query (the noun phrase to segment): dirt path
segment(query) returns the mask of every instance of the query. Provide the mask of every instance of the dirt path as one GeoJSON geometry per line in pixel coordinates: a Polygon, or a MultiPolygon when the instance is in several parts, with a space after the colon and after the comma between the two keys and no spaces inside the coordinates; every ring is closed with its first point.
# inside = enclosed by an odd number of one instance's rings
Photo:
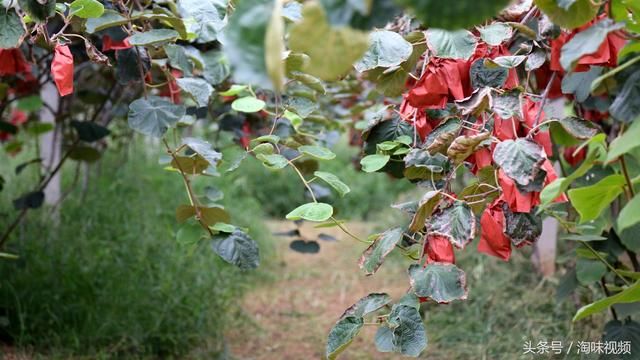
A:
{"type": "MultiPolygon", "coordinates": [[[[247,315],[255,321],[255,329],[229,332],[228,337],[231,352],[235,358],[245,360],[264,360],[268,359],[291,360],[322,359],[328,331],[345,309],[361,297],[373,292],[386,292],[396,299],[406,292],[407,284],[406,274],[402,267],[390,263],[383,266],[375,276],[367,277],[357,268],[357,261],[365,246],[349,238],[336,228],[314,229],[312,224],[305,224],[301,232],[309,238],[320,233],[325,233],[336,237],[338,241],[320,241],[321,248],[319,254],[301,254],[288,249],[289,242],[296,238],[277,237],[277,253],[281,260],[281,266],[277,271],[275,280],[248,293],[242,304],[247,315]]],[[[373,342],[376,327],[366,327],[341,358],[346,359],[400,359],[395,355],[377,353],[373,342]]],[[[348,223],[350,230],[362,237],[374,231],[371,226],[367,228],[364,224],[348,223]]],[[[273,222],[268,225],[273,232],[293,229],[292,222],[273,222]]]]}

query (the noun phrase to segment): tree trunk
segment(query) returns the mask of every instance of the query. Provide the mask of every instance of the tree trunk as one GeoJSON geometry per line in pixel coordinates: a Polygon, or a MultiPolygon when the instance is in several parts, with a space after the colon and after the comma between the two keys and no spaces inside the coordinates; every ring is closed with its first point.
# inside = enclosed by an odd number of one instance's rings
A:
{"type": "MultiPolygon", "coordinates": [[[[47,82],[42,87],[40,93],[43,103],[49,106],[43,106],[40,112],[40,121],[44,123],[52,123],[54,126],[54,130],[46,133],[41,136],[40,143],[40,156],[42,159],[42,163],[45,169],[52,171],[59,162],[61,158],[62,145],[62,135],[60,127],[54,119],[60,103],[60,98],[57,90],[55,86],[52,82],[47,82]]],[[[45,196],[45,203],[49,205],[55,205],[61,199],[61,172],[58,172],[50,181],[44,190],[45,196]]],[[[57,214],[52,214],[53,218],[57,218],[57,214]]]]}

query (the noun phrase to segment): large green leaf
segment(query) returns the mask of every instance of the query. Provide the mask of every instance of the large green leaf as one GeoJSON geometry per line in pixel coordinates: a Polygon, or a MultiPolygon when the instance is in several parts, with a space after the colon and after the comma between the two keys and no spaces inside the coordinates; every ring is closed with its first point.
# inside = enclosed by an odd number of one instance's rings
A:
{"type": "Polygon", "coordinates": [[[224,45],[223,49],[230,63],[234,69],[232,76],[236,83],[251,84],[267,89],[272,89],[272,84],[267,72],[265,40],[268,26],[271,20],[271,16],[274,4],[274,0],[245,0],[238,3],[235,11],[230,18],[224,33],[224,45]]]}
{"type": "Polygon", "coordinates": [[[508,24],[496,22],[484,27],[479,27],[478,30],[483,41],[492,46],[497,46],[506,40],[512,37],[513,30],[508,24]]]}
{"type": "Polygon", "coordinates": [[[283,156],[279,154],[259,154],[255,157],[262,162],[264,166],[270,169],[275,170],[285,168],[288,164],[288,160],[283,156]]]}
{"type": "Polygon", "coordinates": [[[99,18],[88,18],[85,24],[86,31],[91,34],[96,32],[102,30],[112,27],[123,25],[129,22],[128,20],[118,12],[107,8],[99,18]]]}
{"type": "Polygon", "coordinates": [[[215,85],[222,83],[231,73],[229,62],[224,53],[216,50],[211,50],[206,52],[200,53],[203,64],[202,75],[210,84],[215,85]]]}
{"type": "Polygon", "coordinates": [[[210,165],[215,166],[222,158],[222,154],[213,149],[212,145],[206,141],[196,138],[188,137],[183,139],[183,144],[189,147],[192,151],[196,153],[206,160],[210,165]]]}
{"type": "Polygon", "coordinates": [[[287,220],[301,220],[301,219],[310,221],[319,222],[325,221],[329,219],[333,214],[333,208],[331,205],[324,203],[318,203],[314,202],[301,205],[286,215],[287,220]]]}
{"type": "Polygon", "coordinates": [[[426,219],[430,217],[442,197],[440,191],[427,191],[422,197],[418,203],[416,211],[409,226],[409,230],[413,232],[419,232],[425,227],[425,223],[426,219]]]}
{"type": "Polygon", "coordinates": [[[176,40],[179,36],[178,32],[174,30],[170,29],[153,29],[148,31],[136,33],[129,37],[128,40],[130,44],[136,46],[151,45],[163,43],[172,42],[176,40]]]}
{"type": "Polygon", "coordinates": [[[360,268],[364,270],[367,275],[371,275],[377,271],[384,261],[386,256],[389,254],[402,239],[403,235],[403,229],[399,227],[397,228],[390,229],[378,235],[373,244],[372,244],[365,250],[360,259],[359,264],[360,268]]]}
{"type": "Polygon", "coordinates": [[[391,298],[388,294],[384,293],[372,293],[360,299],[353,305],[344,311],[342,317],[350,316],[354,316],[363,317],[371,313],[376,311],[381,308],[385,305],[391,302],[391,298]]]}
{"type": "Polygon", "coordinates": [[[6,10],[0,7],[0,49],[13,48],[18,47],[21,38],[24,34],[24,29],[19,17],[13,9],[6,10]]]}
{"type": "Polygon", "coordinates": [[[589,186],[568,190],[568,196],[573,206],[580,215],[580,223],[584,223],[591,220],[594,220],[622,193],[625,182],[624,176],[616,174],[606,177],[594,184],[589,186]]]}
{"type": "Polygon", "coordinates": [[[456,248],[463,248],[475,237],[476,231],[476,219],[470,207],[465,202],[459,201],[455,201],[452,205],[439,211],[433,215],[427,224],[428,230],[432,233],[447,237],[456,248]]]}
{"type": "Polygon", "coordinates": [[[327,359],[332,360],[336,359],[339,354],[349,346],[355,337],[360,331],[364,324],[364,320],[362,317],[354,316],[346,316],[348,317],[341,318],[332,328],[328,336],[325,352],[327,359]]]}
{"type": "Polygon", "coordinates": [[[168,44],[163,47],[172,67],[180,70],[183,72],[183,76],[190,76],[192,73],[193,66],[185,49],[185,47],[179,45],[173,44],[168,44]]]}
{"type": "Polygon", "coordinates": [[[574,116],[570,116],[559,120],[560,125],[570,134],[577,139],[586,140],[591,138],[596,135],[598,130],[593,126],[591,122],[574,116]]]}
{"type": "Polygon", "coordinates": [[[612,162],[616,160],[621,156],[629,152],[636,147],[640,146],[639,138],[640,140],[640,121],[634,121],[631,125],[623,134],[623,135],[616,138],[611,142],[607,156],[607,162],[612,162]]]}
{"type": "Polygon", "coordinates": [[[99,18],[104,12],[104,5],[96,0],[75,0],[69,5],[72,15],[82,18],[99,18]]]}
{"type": "Polygon", "coordinates": [[[143,134],[159,138],[163,136],[169,128],[173,127],[185,114],[185,110],[184,106],[176,105],[171,102],[159,97],[151,96],[147,98],[141,98],[134,101],[129,105],[128,121],[129,127],[143,134]]]}
{"type": "Polygon", "coordinates": [[[464,272],[453,264],[443,263],[429,263],[426,267],[416,264],[411,265],[408,270],[412,289],[415,294],[420,297],[427,297],[439,303],[447,303],[456,300],[465,300],[467,296],[466,281],[466,276],[464,272]]]}
{"type": "Polygon", "coordinates": [[[567,9],[560,5],[557,0],[534,0],[539,9],[550,18],[552,22],[562,27],[571,29],[579,27],[585,24],[595,17],[598,11],[599,7],[589,0],[577,0],[567,9]]]}
{"type": "Polygon", "coordinates": [[[80,140],[87,142],[94,142],[103,138],[109,135],[110,131],[105,127],[96,123],[88,121],[82,121],[72,120],[71,125],[76,131],[80,140]]]}
{"type": "Polygon", "coordinates": [[[509,4],[510,0],[459,0],[455,2],[444,3],[438,0],[399,0],[400,3],[413,11],[418,19],[426,26],[432,28],[455,29],[465,28],[481,24],[486,20],[497,15],[503,9],[509,4]]]}
{"type": "Polygon", "coordinates": [[[303,20],[295,25],[290,32],[289,43],[291,50],[308,54],[310,59],[308,65],[304,67],[305,72],[327,81],[336,80],[348,73],[356,61],[364,54],[368,47],[368,40],[365,33],[344,27],[338,28],[331,28],[327,22],[324,11],[320,5],[310,1],[303,7],[303,20]]]}
{"type": "Polygon", "coordinates": [[[212,246],[214,251],[224,260],[229,263],[237,266],[241,269],[253,269],[258,267],[260,262],[259,251],[257,243],[241,230],[235,229],[232,234],[222,233],[213,236],[212,246]]]}
{"type": "Polygon", "coordinates": [[[630,228],[634,225],[640,222],[640,196],[634,196],[624,207],[620,212],[617,221],[617,225],[618,231],[622,232],[626,229],[630,228]]]}
{"type": "Polygon", "coordinates": [[[473,55],[477,45],[477,39],[471,32],[464,30],[449,31],[445,30],[432,28],[427,30],[426,37],[429,49],[433,52],[435,56],[442,58],[462,59],[467,60],[473,55]]]}
{"type": "Polygon", "coordinates": [[[599,260],[589,259],[579,257],[576,262],[576,275],[577,279],[582,285],[587,286],[591,284],[600,280],[607,272],[606,265],[599,260]]]}
{"type": "Polygon", "coordinates": [[[614,23],[614,21],[608,18],[605,18],[585,30],[578,33],[561,48],[560,62],[563,68],[567,71],[571,69],[575,61],[576,61],[583,56],[596,52],[601,45],[605,40],[609,32],[615,31],[624,27],[624,24],[620,23],[614,23]]]}
{"type": "Polygon", "coordinates": [[[234,110],[241,112],[250,113],[254,113],[263,110],[267,104],[264,101],[252,96],[245,96],[247,97],[242,97],[235,100],[233,102],[231,105],[234,110]]]}
{"type": "Polygon", "coordinates": [[[630,345],[627,353],[620,354],[615,351],[605,352],[600,358],[600,360],[610,360],[633,359],[638,357],[635,355],[640,353],[640,323],[639,323],[628,318],[623,321],[617,320],[612,320],[607,323],[604,328],[604,333],[602,339],[602,343],[609,343],[613,342],[617,344],[617,349],[624,347],[620,345],[627,343],[630,345]]]}
{"type": "Polygon", "coordinates": [[[330,160],[335,158],[337,155],[330,150],[324,147],[315,145],[303,145],[298,148],[298,151],[304,154],[315,158],[321,160],[330,160]]]}
{"type": "Polygon", "coordinates": [[[356,70],[361,72],[373,69],[377,67],[384,67],[386,68],[399,65],[408,59],[411,55],[413,50],[413,46],[399,34],[393,31],[381,30],[372,32],[369,36],[369,48],[361,59],[355,65],[356,70]]]}
{"type": "Polygon", "coordinates": [[[351,191],[348,185],[341,181],[337,176],[333,174],[328,172],[316,171],[313,175],[321,179],[327,183],[338,192],[340,196],[344,196],[351,191]]]}
{"type": "Polygon", "coordinates": [[[394,18],[402,13],[401,9],[396,6],[395,0],[322,0],[320,1],[327,13],[327,17],[330,23],[335,26],[349,26],[353,28],[367,30],[374,28],[382,28],[394,19],[394,18]]]}
{"type": "Polygon", "coordinates": [[[609,111],[614,119],[629,123],[637,119],[640,115],[640,70],[638,70],[627,78],[621,90],[619,91],[609,109],[609,111]]]}
{"type": "Polygon", "coordinates": [[[533,141],[525,138],[519,138],[515,140],[507,140],[499,143],[494,149],[493,158],[496,164],[500,166],[506,175],[508,176],[521,186],[525,186],[532,182],[540,169],[542,164],[546,158],[542,147],[533,141]]]}
{"type": "Polygon", "coordinates": [[[640,281],[638,281],[616,295],[610,296],[580,308],[574,316],[573,321],[576,321],[602,311],[615,304],[626,303],[631,303],[640,301],[640,281]]]}
{"type": "Polygon", "coordinates": [[[213,88],[208,82],[203,79],[197,78],[179,78],[175,80],[179,87],[188,94],[195,100],[198,107],[205,107],[209,104],[209,99],[213,93],[213,88]]]}
{"type": "Polygon", "coordinates": [[[375,340],[377,349],[382,352],[396,352],[406,356],[418,357],[427,346],[427,339],[425,327],[419,312],[415,307],[402,304],[395,304],[388,318],[387,323],[378,329],[375,340]]]}
{"type": "Polygon", "coordinates": [[[372,155],[367,155],[361,159],[360,163],[364,172],[373,172],[377,171],[381,169],[388,163],[390,159],[390,155],[374,154],[372,155]]]}
{"type": "Polygon", "coordinates": [[[33,20],[37,22],[45,22],[49,18],[55,15],[56,0],[18,0],[18,3],[21,9],[33,20]]]}
{"type": "Polygon", "coordinates": [[[196,34],[198,42],[206,43],[217,40],[219,34],[225,26],[225,20],[227,0],[178,0],[177,4],[180,13],[185,20],[190,20],[190,31],[196,34]]]}
{"type": "Polygon", "coordinates": [[[561,90],[563,94],[572,94],[575,96],[575,100],[579,102],[583,102],[587,100],[591,94],[591,86],[594,80],[598,78],[603,71],[603,67],[597,66],[591,66],[588,71],[580,72],[572,72],[565,75],[562,79],[561,86],[561,90]]]}

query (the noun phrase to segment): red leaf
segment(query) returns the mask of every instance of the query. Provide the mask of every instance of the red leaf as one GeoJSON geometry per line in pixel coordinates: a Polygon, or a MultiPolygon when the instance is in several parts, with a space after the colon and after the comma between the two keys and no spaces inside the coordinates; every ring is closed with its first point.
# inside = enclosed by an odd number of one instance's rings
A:
{"type": "Polygon", "coordinates": [[[453,247],[451,243],[447,237],[435,235],[429,235],[426,242],[425,246],[426,264],[429,264],[435,262],[451,263],[451,264],[455,263],[455,255],[453,247]]]}
{"type": "Polygon", "coordinates": [[[102,49],[103,52],[113,50],[124,50],[132,47],[133,46],[129,44],[128,38],[126,38],[122,40],[113,40],[110,36],[106,35],[104,35],[102,40],[103,44],[102,49]]]}
{"type": "Polygon", "coordinates": [[[51,66],[51,73],[59,92],[62,97],[73,93],[73,84],[74,68],[73,57],[68,46],[66,45],[56,45],[54,57],[51,66]]]}
{"type": "Polygon", "coordinates": [[[11,49],[0,49],[0,76],[13,75],[24,73],[31,73],[31,66],[26,61],[21,50],[17,48],[11,49]]]}
{"type": "Polygon", "coordinates": [[[503,233],[505,221],[504,214],[502,210],[502,201],[499,199],[485,209],[481,218],[481,237],[477,248],[479,252],[494,256],[507,261],[509,260],[511,253],[511,240],[503,233]]]}
{"type": "Polygon", "coordinates": [[[539,204],[539,193],[532,192],[530,193],[521,193],[517,188],[513,180],[512,180],[500,169],[498,172],[498,181],[499,185],[502,189],[503,193],[501,197],[509,206],[510,209],[515,212],[530,212],[533,207],[539,204]]]}

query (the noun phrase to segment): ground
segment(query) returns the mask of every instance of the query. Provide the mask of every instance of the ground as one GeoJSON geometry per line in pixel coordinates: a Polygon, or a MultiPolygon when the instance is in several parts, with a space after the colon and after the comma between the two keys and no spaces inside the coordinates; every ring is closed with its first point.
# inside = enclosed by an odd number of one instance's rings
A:
{"type": "MultiPolygon", "coordinates": [[[[250,330],[233,331],[229,332],[230,352],[239,359],[254,360],[279,359],[286,360],[321,359],[324,353],[325,340],[329,330],[345,309],[362,297],[372,292],[386,292],[396,299],[406,292],[408,285],[406,273],[402,266],[391,263],[383,265],[378,276],[365,276],[356,263],[365,245],[347,237],[338,228],[316,229],[310,224],[303,224],[302,233],[310,238],[321,232],[335,236],[339,241],[320,241],[321,248],[319,254],[301,254],[288,249],[289,242],[296,238],[278,237],[278,253],[281,258],[280,268],[275,282],[251,291],[245,298],[243,306],[247,316],[253,319],[255,326],[250,330]]],[[[395,359],[400,357],[377,352],[373,343],[376,327],[367,325],[343,355],[344,359],[395,359]]],[[[362,237],[373,231],[370,226],[363,223],[348,223],[349,229],[362,237]]],[[[291,222],[270,222],[269,226],[274,232],[290,230],[293,226],[291,222]]]]}

